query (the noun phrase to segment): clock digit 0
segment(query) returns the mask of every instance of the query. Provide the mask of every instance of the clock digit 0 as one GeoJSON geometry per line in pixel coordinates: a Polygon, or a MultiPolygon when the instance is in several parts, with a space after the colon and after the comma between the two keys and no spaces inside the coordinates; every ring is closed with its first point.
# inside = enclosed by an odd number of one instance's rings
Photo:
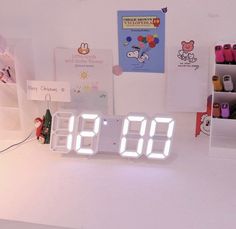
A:
{"type": "Polygon", "coordinates": [[[144,138],[144,137],[146,130],[147,120],[145,116],[137,116],[132,115],[128,116],[124,119],[121,137],[120,150],[119,152],[121,156],[127,157],[131,157],[136,158],[141,156],[143,152],[144,138]]]}
{"type": "Polygon", "coordinates": [[[156,117],[152,119],[149,133],[149,137],[147,145],[146,155],[148,158],[159,159],[165,159],[169,154],[172,136],[173,135],[174,123],[173,119],[171,118],[156,117]]]}

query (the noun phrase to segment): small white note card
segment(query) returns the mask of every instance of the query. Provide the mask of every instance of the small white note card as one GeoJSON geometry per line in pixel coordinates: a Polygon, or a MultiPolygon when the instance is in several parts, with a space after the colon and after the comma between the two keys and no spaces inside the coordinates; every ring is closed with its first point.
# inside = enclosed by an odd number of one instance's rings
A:
{"type": "Polygon", "coordinates": [[[58,102],[70,102],[71,100],[70,90],[70,86],[69,82],[59,81],[27,81],[27,98],[30,100],[36,100],[45,101],[50,95],[51,101],[58,102]]]}

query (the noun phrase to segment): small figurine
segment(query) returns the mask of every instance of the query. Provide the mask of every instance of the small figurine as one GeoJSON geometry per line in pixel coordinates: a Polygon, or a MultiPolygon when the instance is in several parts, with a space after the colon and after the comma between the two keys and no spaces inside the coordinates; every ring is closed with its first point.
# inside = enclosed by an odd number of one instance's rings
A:
{"type": "Polygon", "coordinates": [[[36,136],[39,141],[39,138],[42,132],[43,124],[43,119],[42,119],[38,117],[34,120],[34,125],[36,129],[36,136]]]}
{"type": "Polygon", "coordinates": [[[34,120],[36,129],[36,136],[39,142],[43,144],[48,144],[50,143],[50,139],[51,125],[52,118],[49,108],[48,110],[47,108],[46,113],[43,117],[43,119],[39,118],[39,117],[34,120]]]}
{"type": "Polygon", "coordinates": [[[38,139],[38,140],[41,144],[45,144],[45,138],[43,134],[42,135],[41,133],[38,139]]]}

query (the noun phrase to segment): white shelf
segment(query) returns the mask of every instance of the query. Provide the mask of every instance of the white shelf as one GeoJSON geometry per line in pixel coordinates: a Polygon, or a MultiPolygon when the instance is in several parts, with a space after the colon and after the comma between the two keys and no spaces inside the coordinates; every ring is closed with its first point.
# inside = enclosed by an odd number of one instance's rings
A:
{"type": "Polygon", "coordinates": [[[235,143],[236,141],[236,120],[234,119],[230,119],[216,118],[212,118],[212,136],[220,136],[235,137],[235,143]]]}
{"type": "Polygon", "coordinates": [[[209,155],[212,157],[224,159],[235,159],[236,157],[236,152],[235,148],[226,148],[222,146],[213,146],[210,148],[209,155]]]}
{"type": "Polygon", "coordinates": [[[226,64],[216,64],[215,67],[215,74],[222,77],[223,75],[228,74],[230,74],[236,81],[236,65],[226,64]]]}
{"type": "Polygon", "coordinates": [[[227,102],[231,105],[236,104],[236,92],[214,92],[214,102],[223,103],[223,102],[227,102]]]}
{"type": "Polygon", "coordinates": [[[33,56],[31,45],[29,40],[25,39],[8,39],[7,42],[11,49],[9,54],[7,58],[3,57],[3,55],[0,59],[6,65],[11,67],[12,71],[11,73],[15,83],[4,83],[0,82],[0,139],[11,139],[20,137],[22,138],[27,133],[33,129],[33,121],[38,113],[37,105],[33,102],[27,100],[27,89],[26,80],[30,80],[34,79],[34,68],[32,56],[33,56]]]}
{"type": "Polygon", "coordinates": [[[236,144],[235,137],[223,136],[212,136],[211,143],[212,147],[221,148],[226,150],[229,149],[235,150],[235,154],[236,152],[236,144]]]}
{"type": "Polygon", "coordinates": [[[212,118],[211,140],[211,147],[215,148],[219,148],[222,152],[224,155],[225,153],[224,152],[229,150],[234,152],[235,150],[235,158],[236,156],[236,120],[230,119],[224,119],[212,118]]]}
{"type": "MultiPolygon", "coordinates": [[[[225,158],[236,158],[236,119],[232,119],[214,118],[212,117],[211,125],[210,148],[210,155],[225,158]]],[[[234,86],[234,92],[217,92],[213,91],[213,103],[229,103],[230,107],[236,103],[236,65],[216,64],[215,67],[215,75],[220,76],[221,80],[224,75],[231,75],[234,86]]]]}

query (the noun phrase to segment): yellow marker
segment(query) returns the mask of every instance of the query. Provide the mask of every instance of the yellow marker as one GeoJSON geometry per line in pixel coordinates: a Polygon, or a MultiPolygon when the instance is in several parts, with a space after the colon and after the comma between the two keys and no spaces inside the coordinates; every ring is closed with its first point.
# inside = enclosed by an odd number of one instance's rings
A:
{"type": "Polygon", "coordinates": [[[223,85],[219,76],[214,75],[212,78],[213,85],[214,89],[214,91],[223,91],[223,85]]]}

